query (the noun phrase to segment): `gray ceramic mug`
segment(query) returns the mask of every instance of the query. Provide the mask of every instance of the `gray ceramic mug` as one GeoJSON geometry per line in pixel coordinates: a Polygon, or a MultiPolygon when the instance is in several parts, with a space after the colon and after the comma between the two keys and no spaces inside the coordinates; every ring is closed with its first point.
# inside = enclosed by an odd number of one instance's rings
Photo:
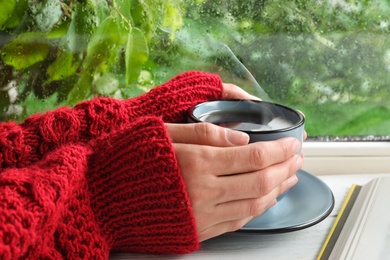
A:
{"type": "MultiPolygon", "coordinates": [[[[203,122],[209,122],[218,125],[247,133],[250,138],[250,142],[267,141],[276,140],[285,137],[296,137],[301,143],[303,142],[305,118],[302,113],[286,106],[270,102],[246,100],[221,100],[217,101],[210,101],[199,104],[189,109],[188,114],[188,122],[194,123],[203,122]]],[[[278,200],[282,199],[286,192],[279,196],[278,200]]]]}

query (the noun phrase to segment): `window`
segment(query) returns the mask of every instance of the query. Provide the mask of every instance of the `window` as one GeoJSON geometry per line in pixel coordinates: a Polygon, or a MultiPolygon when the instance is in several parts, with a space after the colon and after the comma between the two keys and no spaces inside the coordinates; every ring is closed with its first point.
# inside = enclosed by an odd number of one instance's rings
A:
{"type": "MultiPolygon", "coordinates": [[[[203,0],[181,1],[177,0],[113,1],[66,1],[48,0],[44,1],[10,0],[4,2],[0,11],[0,102],[1,120],[15,119],[20,120],[33,113],[63,105],[70,105],[94,95],[105,95],[120,98],[128,98],[139,94],[185,70],[196,69],[219,73],[224,81],[235,83],[261,98],[290,106],[303,111],[307,117],[306,128],[309,135],[309,157],[315,147],[324,145],[324,141],[356,141],[385,142],[390,140],[390,36],[390,1],[298,0],[293,1],[273,0],[252,0],[248,1],[232,0],[203,0]]],[[[389,143],[384,143],[384,147],[369,150],[365,145],[349,144],[352,151],[374,151],[371,157],[388,158],[389,143]]],[[[355,152],[349,153],[353,157],[360,157],[355,152]]]]}

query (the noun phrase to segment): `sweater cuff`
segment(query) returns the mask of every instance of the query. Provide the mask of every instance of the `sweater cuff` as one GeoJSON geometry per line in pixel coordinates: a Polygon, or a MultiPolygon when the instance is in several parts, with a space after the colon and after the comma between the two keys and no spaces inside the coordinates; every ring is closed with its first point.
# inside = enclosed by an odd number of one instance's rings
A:
{"type": "Polygon", "coordinates": [[[186,122],[187,110],[196,104],[207,101],[221,99],[223,91],[223,86],[222,81],[219,76],[215,74],[197,71],[190,71],[178,75],[167,82],[153,89],[147,93],[138,97],[131,99],[125,101],[125,105],[130,113],[129,118],[143,116],[153,116],[162,117],[164,122],[186,122]]]}
{"type": "Polygon", "coordinates": [[[143,117],[119,131],[93,143],[94,154],[90,158],[91,170],[87,177],[91,194],[91,205],[97,220],[114,251],[123,251],[144,252],[164,254],[181,254],[196,251],[199,247],[195,222],[186,190],[175,155],[174,150],[163,122],[160,118],[143,117]]]}

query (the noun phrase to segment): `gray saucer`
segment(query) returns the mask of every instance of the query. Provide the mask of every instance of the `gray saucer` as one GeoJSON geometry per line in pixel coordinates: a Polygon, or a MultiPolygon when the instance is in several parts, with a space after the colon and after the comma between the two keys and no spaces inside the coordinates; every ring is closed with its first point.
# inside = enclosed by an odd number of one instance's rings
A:
{"type": "Polygon", "coordinates": [[[273,233],[278,233],[299,230],[317,224],[326,218],[331,212],[334,206],[334,197],[332,192],[328,186],[321,180],[317,177],[303,170],[298,170],[297,175],[299,180],[297,184],[288,191],[282,200],[281,200],[273,207],[267,210],[265,213],[249,222],[237,232],[250,232],[273,233]]]}

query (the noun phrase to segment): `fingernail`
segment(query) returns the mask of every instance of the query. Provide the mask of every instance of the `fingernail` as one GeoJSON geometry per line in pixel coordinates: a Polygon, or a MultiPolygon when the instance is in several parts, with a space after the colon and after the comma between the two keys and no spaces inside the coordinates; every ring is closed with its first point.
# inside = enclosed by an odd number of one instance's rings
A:
{"type": "Polygon", "coordinates": [[[288,188],[290,188],[295,185],[298,181],[298,179],[296,175],[295,174],[293,175],[286,180],[286,185],[287,183],[288,188]]]}
{"type": "Polygon", "coordinates": [[[258,97],[253,95],[250,95],[252,100],[255,100],[260,101],[262,100],[258,97]]]}
{"type": "Polygon", "coordinates": [[[249,140],[249,135],[243,132],[231,130],[232,129],[225,129],[226,133],[227,140],[231,143],[235,145],[243,145],[248,144],[249,140]]]}
{"type": "Polygon", "coordinates": [[[275,200],[271,201],[271,203],[269,203],[267,209],[268,209],[276,205],[277,203],[277,199],[273,199],[275,200]]]}
{"type": "Polygon", "coordinates": [[[299,140],[294,138],[294,141],[293,148],[296,154],[301,148],[301,142],[299,140]]]}

